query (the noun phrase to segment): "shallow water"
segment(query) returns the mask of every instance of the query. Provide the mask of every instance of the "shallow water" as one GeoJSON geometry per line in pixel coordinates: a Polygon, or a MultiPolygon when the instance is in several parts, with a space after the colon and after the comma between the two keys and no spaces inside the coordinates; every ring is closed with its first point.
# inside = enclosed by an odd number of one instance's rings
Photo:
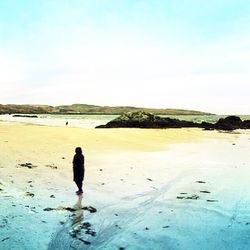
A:
{"type": "Polygon", "coordinates": [[[37,114],[38,118],[16,117],[11,116],[13,115],[0,115],[0,121],[4,121],[17,122],[32,124],[44,125],[55,126],[66,126],[66,122],[68,122],[67,126],[72,127],[78,127],[93,128],[99,125],[105,124],[111,120],[117,117],[117,115],[51,115],[37,114]]]}
{"type": "MultiPolygon", "coordinates": [[[[119,116],[117,115],[57,115],[37,114],[38,118],[14,117],[11,115],[0,115],[0,121],[4,121],[17,122],[35,124],[43,125],[62,126],[66,126],[66,122],[68,122],[67,126],[74,127],[78,127],[93,128],[100,125],[103,125],[119,116]]],[[[166,116],[161,117],[167,117],[190,121],[199,122],[204,121],[214,123],[220,119],[218,118],[225,118],[227,115],[170,115],[166,116]]],[[[250,115],[244,115],[240,116],[243,120],[250,119],[250,115]]]]}

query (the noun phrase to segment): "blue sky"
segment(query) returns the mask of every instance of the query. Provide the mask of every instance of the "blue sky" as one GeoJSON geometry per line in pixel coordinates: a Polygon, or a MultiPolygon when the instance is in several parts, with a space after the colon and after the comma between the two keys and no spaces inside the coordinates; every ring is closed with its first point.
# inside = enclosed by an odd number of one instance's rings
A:
{"type": "Polygon", "coordinates": [[[174,1],[140,0],[115,1],[111,0],[59,0],[0,0],[0,85],[2,90],[0,94],[0,103],[29,103],[60,104],[83,103],[106,105],[131,105],[138,106],[194,109],[226,114],[239,113],[250,114],[250,108],[248,101],[250,94],[250,2],[245,0],[234,1],[230,0],[205,1],[191,0],[174,1]]]}

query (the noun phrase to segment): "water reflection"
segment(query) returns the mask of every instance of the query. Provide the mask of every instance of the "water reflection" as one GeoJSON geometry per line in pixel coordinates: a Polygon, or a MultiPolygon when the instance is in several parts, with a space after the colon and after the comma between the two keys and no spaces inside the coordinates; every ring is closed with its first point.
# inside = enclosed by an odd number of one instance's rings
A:
{"type": "Polygon", "coordinates": [[[80,196],[77,196],[77,200],[73,207],[75,209],[74,210],[70,216],[69,220],[68,220],[62,225],[58,231],[54,236],[48,246],[48,250],[52,250],[59,249],[57,250],[72,249],[82,249],[82,247],[79,247],[79,243],[82,244],[82,243],[83,242],[79,241],[81,232],[81,228],[84,217],[82,206],[82,203],[83,199],[82,195],[78,195],[80,196]]]}
{"type": "Polygon", "coordinates": [[[81,195],[79,195],[75,204],[73,207],[76,210],[72,213],[71,218],[71,234],[73,237],[80,233],[81,225],[82,220],[83,222],[84,216],[83,210],[82,208],[82,204],[83,196],[81,195]]]}

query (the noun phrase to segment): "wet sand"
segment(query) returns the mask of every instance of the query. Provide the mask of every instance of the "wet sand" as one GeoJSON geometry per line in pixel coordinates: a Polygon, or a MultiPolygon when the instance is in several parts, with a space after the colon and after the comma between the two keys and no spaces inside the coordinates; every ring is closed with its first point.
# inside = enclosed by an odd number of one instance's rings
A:
{"type": "Polygon", "coordinates": [[[250,131],[237,131],[233,133],[222,133],[214,131],[203,131],[199,129],[169,129],[165,130],[139,129],[91,129],[29,125],[0,122],[0,244],[0,249],[83,249],[145,249],[249,249],[250,243],[249,235],[250,231],[250,156],[249,152],[250,142],[250,131]],[[72,157],[76,146],[82,146],[86,159],[86,175],[83,197],[75,196],[76,187],[72,181],[72,157]],[[97,209],[94,213],[91,207],[97,209]]]}

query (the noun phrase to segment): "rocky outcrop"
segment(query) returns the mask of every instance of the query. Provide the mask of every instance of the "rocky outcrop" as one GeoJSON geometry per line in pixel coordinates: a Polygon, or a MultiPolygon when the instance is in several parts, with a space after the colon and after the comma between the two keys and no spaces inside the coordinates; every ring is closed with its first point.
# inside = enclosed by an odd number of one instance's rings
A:
{"type": "Polygon", "coordinates": [[[167,118],[163,118],[152,114],[151,113],[141,112],[129,112],[123,114],[117,118],[109,122],[105,125],[97,126],[97,128],[118,128],[122,127],[133,128],[173,128],[192,127],[200,127],[200,124],[188,121],[184,121],[176,119],[167,118]]]}
{"type": "Polygon", "coordinates": [[[32,118],[38,118],[38,116],[36,115],[24,115],[16,114],[12,116],[15,117],[19,117],[32,118]]]}
{"type": "Polygon", "coordinates": [[[195,122],[176,119],[166,118],[154,115],[150,113],[140,112],[129,112],[123,114],[117,118],[109,122],[105,125],[101,125],[96,127],[97,128],[138,128],[177,128],[192,127],[203,128],[207,130],[211,130],[215,129],[220,130],[225,130],[246,129],[250,129],[250,120],[242,121],[238,116],[227,116],[229,117],[219,119],[215,124],[209,123],[208,122],[196,123],[195,122]]]}
{"type": "Polygon", "coordinates": [[[235,116],[227,116],[229,117],[219,119],[214,125],[215,129],[222,130],[231,130],[243,128],[243,123],[241,119],[239,117],[235,116]]]}
{"type": "Polygon", "coordinates": [[[243,123],[243,129],[249,129],[250,127],[250,120],[244,120],[243,123]]]}
{"type": "Polygon", "coordinates": [[[187,121],[183,121],[176,119],[167,118],[163,118],[158,116],[156,116],[150,113],[140,112],[129,112],[123,114],[117,118],[109,122],[105,125],[98,126],[97,128],[117,128],[121,127],[140,128],[172,128],[191,127],[195,127],[196,124],[192,122],[187,121]]]}

